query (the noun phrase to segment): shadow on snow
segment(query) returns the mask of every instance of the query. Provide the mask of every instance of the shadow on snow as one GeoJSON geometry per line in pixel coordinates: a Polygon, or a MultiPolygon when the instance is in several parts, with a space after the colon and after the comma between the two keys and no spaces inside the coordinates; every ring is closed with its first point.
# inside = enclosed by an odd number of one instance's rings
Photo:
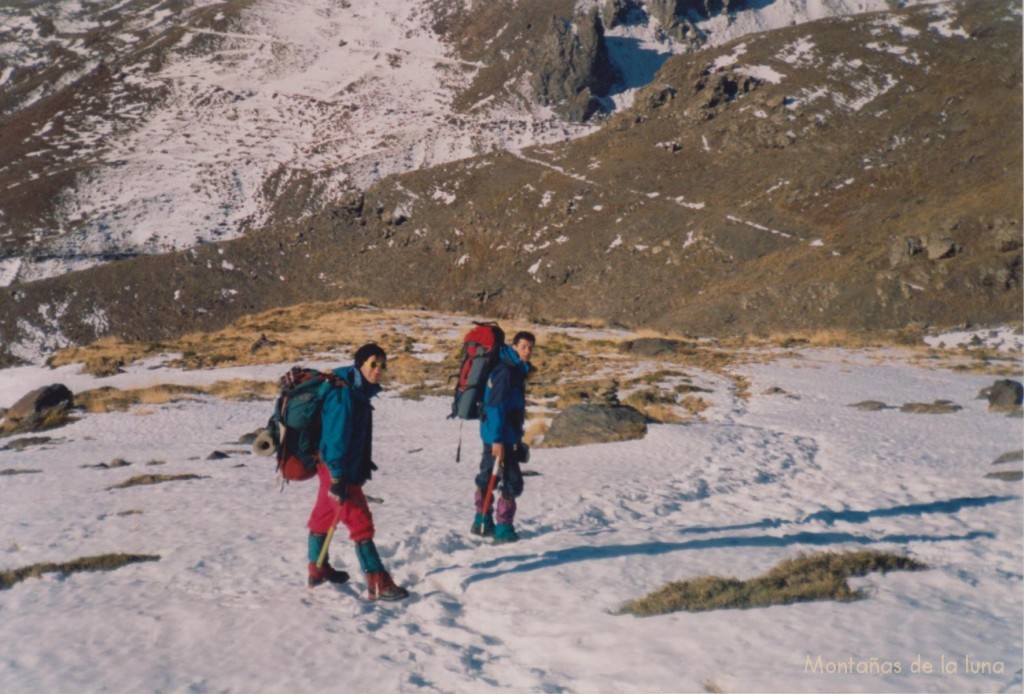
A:
{"type": "Polygon", "coordinates": [[[840,511],[824,510],[813,513],[801,520],[795,521],[767,518],[757,522],[747,524],[718,527],[697,527],[680,530],[681,534],[698,534],[761,528],[775,528],[787,525],[803,524],[821,522],[830,526],[837,522],[845,522],[857,524],[865,523],[874,518],[883,518],[899,516],[918,516],[937,513],[954,514],[965,508],[975,508],[1020,499],[1016,496],[992,496],[982,497],[966,497],[920,504],[912,504],[868,511],[860,511],[845,509],[840,511]]]}
{"type": "MultiPolygon", "coordinates": [[[[474,583],[513,573],[521,573],[584,561],[639,556],[655,556],[678,551],[744,547],[784,547],[794,545],[824,546],[838,544],[864,544],[966,541],[997,537],[993,532],[974,531],[959,535],[893,534],[873,537],[845,532],[810,532],[804,531],[778,537],[764,536],[740,536],[697,539],[680,542],[652,542],[626,545],[582,546],[550,551],[539,555],[521,555],[501,557],[473,564],[472,569],[484,570],[465,579],[461,585],[464,590],[474,583]],[[497,569],[500,564],[519,562],[510,568],[497,569]]],[[[851,510],[818,512],[798,521],[767,519],[756,523],[716,528],[692,528],[680,530],[680,534],[726,532],[822,522],[831,525],[836,522],[864,523],[873,518],[901,516],[919,516],[936,513],[954,514],[962,509],[979,507],[1020,499],[1016,496],[989,496],[973,498],[960,498],[921,504],[913,504],[864,512],[851,510]]],[[[440,568],[429,573],[436,573],[447,569],[440,568]]]]}

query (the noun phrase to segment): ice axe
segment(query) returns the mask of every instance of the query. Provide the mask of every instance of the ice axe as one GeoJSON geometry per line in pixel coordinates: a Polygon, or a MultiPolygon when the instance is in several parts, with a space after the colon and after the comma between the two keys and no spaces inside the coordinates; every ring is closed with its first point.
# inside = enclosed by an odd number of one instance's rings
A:
{"type": "Polygon", "coordinates": [[[480,526],[481,533],[483,532],[485,520],[489,513],[490,504],[496,483],[503,462],[505,446],[503,446],[500,454],[495,456],[495,460],[482,505],[482,510],[480,526]]]}
{"type": "Polygon", "coordinates": [[[332,523],[327,533],[316,564],[317,569],[321,569],[325,562],[329,546],[332,540],[337,525],[340,519],[341,511],[341,505],[340,503],[338,509],[336,512],[332,523]]]}

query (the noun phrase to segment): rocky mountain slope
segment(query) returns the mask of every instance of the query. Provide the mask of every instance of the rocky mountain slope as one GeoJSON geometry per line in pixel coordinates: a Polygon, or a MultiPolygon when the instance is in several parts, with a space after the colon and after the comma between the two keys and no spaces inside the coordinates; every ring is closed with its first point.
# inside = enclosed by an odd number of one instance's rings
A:
{"type": "MultiPolygon", "coordinates": [[[[666,59],[651,83],[608,117],[592,111],[592,135],[530,147],[515,147],[388,176],[365,188],[349,186],[326,195],[317,176],[292,173],[280,182],[264,220],[243,237],[10,286],[0,297],[1,363],[29,360],[56,347],[112,334],[143,340],[218,327],[245,313],[297,302],[360,296],[383,305],[417,306],[546,320],[592,319],[677,333],[726,334],[827,329],[918,332],[925,327],[1021,320],[1021,13],[1020,2],[943,3],[827,20],[770,31],[666,59]],[[315,192],[323,202],[311,210],[307,202],[315,192]]],[[[442,16],[469,62],[488,60],[478,26],[457,12],[442,16]]],[[[457,97],[473,103],[513,72],[478,70],[457,97]]],[[[555,21],[537,4],[520,1],[515,16],[555,21]]],[[[578,91],[609,100],[593,80],[578,91]]]]}

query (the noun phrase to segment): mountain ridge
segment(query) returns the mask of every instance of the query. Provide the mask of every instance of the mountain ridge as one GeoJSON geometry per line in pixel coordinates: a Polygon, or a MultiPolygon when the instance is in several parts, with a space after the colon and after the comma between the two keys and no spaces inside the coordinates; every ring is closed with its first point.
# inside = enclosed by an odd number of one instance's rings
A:
{"type": "Polygon", "coordinates": [[[219,327],[246,313],[303,301],[366,297],[376,303],[548,320],[593,319],[668,332],[714,335],[832,329],[921,333],[927,326],[1007,323],[1021,320],[1021,122],[1019,2],[914,7],[887,13],[826,20],[749,36],[710,50],[671,57],[628,109],[615,113],[592,135],[563,142],[497,152],[385,178],[363,191],[349,191],[309,218],[299,214],[315,180],[291,177],[281,189],[267,224],[242,238],[158,257],[140,258],[14,287],[0,296],[0,328],[7,362],[109,334],[142,340],[219,327]]]}

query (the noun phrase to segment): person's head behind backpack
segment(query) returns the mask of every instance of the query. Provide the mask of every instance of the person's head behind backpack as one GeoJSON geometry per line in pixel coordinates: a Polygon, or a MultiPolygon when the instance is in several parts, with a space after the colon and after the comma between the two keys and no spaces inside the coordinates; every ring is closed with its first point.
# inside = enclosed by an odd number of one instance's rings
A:
{"type": "Polygon", "coordinates": [[[511,344],[512,348],[523,362],[529,362],[533,352],[534,347],[536,343],[536,338],[533,333],[526,331],[520,331],[515,334],[511,344]]]}

